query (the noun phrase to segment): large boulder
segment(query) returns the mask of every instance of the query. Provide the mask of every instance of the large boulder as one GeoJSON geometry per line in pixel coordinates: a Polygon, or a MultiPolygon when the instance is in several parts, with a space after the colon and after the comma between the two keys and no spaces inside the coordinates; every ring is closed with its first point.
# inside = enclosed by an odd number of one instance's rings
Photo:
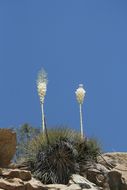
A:
{"type": "Polygon", "coordinates": [[[12,129],[0,129],[0,167],[7,167],[10,163],[10,162],[12,159],[16,151],[16,133],[11,130],[12,129]]]}
{"type": "Polygon", "coordinates": [[[108,181],[110,189],[111,190],[127,190],[127,185],[123,178],[122,179],[122,174],[120,172],[113,170],[109,172],[108,175],[108,181]]]}
{"type": "Polygon", "coordinates": [[[117,190],[115,189],[121,190],[122,181],[121,177],[122,177],[121,173],[120,173],[116,171],[112,171],[108,173],[108,177],[109,177],[108,181],[110,189],[113,190],[117,190]]]}
{"type": "Polygon", "coordinates": [[[107,178],[107,175],[109,171],[106,167],[101,164],[93,162],[87,162],[86,164],[81,167],[81,175],[85,177],[90,181],[94,183],[98,186],[103,187],[107,178]]]}

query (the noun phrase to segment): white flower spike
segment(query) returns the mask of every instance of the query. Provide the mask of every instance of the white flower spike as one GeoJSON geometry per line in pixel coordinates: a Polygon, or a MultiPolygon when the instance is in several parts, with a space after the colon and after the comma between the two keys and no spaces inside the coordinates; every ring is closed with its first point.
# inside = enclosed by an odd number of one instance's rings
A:
{"type": "Polygon", "coordinates": [[[44,116],[44,101],[47,89],[47,82],[48,84],[47,74],[43,68],[38,74],[37,83],[37,88],[38,94],[40,98],[42,113],[42,123],[43,133],[45,131],[44,116]]]}
{"type": "Polygon", "coordinates": [[[77,100],[79,104],[80,114],[80,124],[81,136],[82,140],[84,136],[83,131],[83,125],[82,112],[82,106],[84,99],[86,91],[84,89],[82,84],[80,84],[78,89],[75,91],[76,97],[77,100]]]}
{"type": "Polygon", "coordinates": [[[39,73],[38,75],[37,84],[38,95],[39,95],[41,103],[44,103],[44,99],[46,94],[47,89],[47,85],[48,81],[47,78],[47,74],[43,68],[39,73]]]}

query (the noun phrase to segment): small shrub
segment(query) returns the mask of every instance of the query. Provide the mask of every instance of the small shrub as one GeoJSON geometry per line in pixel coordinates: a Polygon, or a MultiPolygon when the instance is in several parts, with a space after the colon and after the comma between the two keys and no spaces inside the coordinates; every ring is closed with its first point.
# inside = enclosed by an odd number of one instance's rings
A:
{"type": "Polygon", "coordinates": [[[25,156],[27,152],[28,148],[29,141],[30,143],[31,141],[31,140],[35,138],[40,132],[40,129],[39,128],[35,128],[26,123],[24,124],[19,128],[15,128],[16,133],[17,137],[17,148],[15,156],[14,161],[18,163],[22,163],[25,159],[25,156]]]}
{"type": "Polygon", "coordinates": [[[46,137],[45,135],[41,133],[28,144],[27,154],[26,161],[27,165],[32,172],[35,178],[39,179],[42,183],[46,184],[53,183],[58,183],[67,184],[70,176],[75,173],[80,173],[82,166],[86,164],[88,161],[91,162],[95,162],[97,161],[97,157],[100,152],[100,146],[96,139],[83,140],[81,139],[80,134],[72,130],[63,128],[59,128],[57,129],[52,129],[48,130],[48,135],[49,143],[48,145],[46,137]]]}
{"type": "Polygon", "coordinates": [[[91,139],[93,138],[89,139],[88,139],[78,143],[77,146],[78,155],[78,159],[77,161],[81,164],[85,164],[87,161],[92,162],[96,162],[97,160],[97,158],[99,154],[101,151],[101,146],[96,139],[91,139]]]}
{"type": "Polygon", "coordinates": [[[36,156],[36,158],[33,164],[32,165],[32,161],[29,166],[31,167],[32,166],[31,170],[33,171],[34,177],[35,177],[45,184],[56,183],[68,184],[69,178],[72,174],[77,173],[79,168],[77,162],[76,164],[77,152],[69,141],[62,140],[58,140],[57,142],[45,148],[43,147],[40,148],[36,156]]]}
{"type": "Polygon", "coordinates": [[[40,180],[45,184],[50,183],[61,183],[66,184],[68,181],[69,177],[72,173],[76,173],[78,170],[78,164],[76,163],[77,157],[77,150],[76,150],[74,145],[80,138],[80,134],[75,132],[75,131],[70,129],[64,128],[53,128],[55,129],[50,129],[48,130],[48,134],[49,144],[47,144],[47,140],[45,135],[42,133],[40,134],[29,143],[26,157],[26,161],[28,166],[36,178],[40,180]]]}
{"type": "MultiPolygon", "coordinates": [[[[56,128],[48,129],[47,134],[48,132],[48,137],[50,145],[54,144],[57,141],[61,140],[66,141],[66,140],[70,142],[72,144],[73,144],[80,141],[80,135],[79,133],[74,131],[74,130],[66,128],[62,127],[64,128],[57,127],[59,128],[56,128]]],[[[41,133],[40,134],[29,142],[28,145],[26,153],[27,153],[27,159],[31,158],[35,159],[34,158],[36,155],[38,150],[43,147],[43,148],[47,148],[48,145],[47,140],[45,134],[41,133]]]]}

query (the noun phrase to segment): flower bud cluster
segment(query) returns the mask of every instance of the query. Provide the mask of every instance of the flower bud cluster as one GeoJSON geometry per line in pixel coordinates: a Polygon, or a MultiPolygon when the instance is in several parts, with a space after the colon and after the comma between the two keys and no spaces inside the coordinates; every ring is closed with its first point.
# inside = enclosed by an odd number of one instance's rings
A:
{"type": "Polygon", "coordinates": [[[77,100],[79,104],[83,104],[84,99],[86,91],[84,89],[82,84],[80,84],[78,89],[77,89],[75,93],[76,95],[77,100]]]}
{"type": "Polygon", "coordinates": [[[41,103],[44,103],[44,99],[46,94],[47,88],[47,87],[46,83],[42,82],[42,83],[39,82],[37,86],[38,94],[40,98],[41,103]]]}
{"type": "Polygon", "coordinates": [[[41,70],[38,75],[37,86],[38,94],[40,98],[41,103],[44,103],[44,99],[46,94],[47,88],[47,73],[43,70],[41,70]]]}

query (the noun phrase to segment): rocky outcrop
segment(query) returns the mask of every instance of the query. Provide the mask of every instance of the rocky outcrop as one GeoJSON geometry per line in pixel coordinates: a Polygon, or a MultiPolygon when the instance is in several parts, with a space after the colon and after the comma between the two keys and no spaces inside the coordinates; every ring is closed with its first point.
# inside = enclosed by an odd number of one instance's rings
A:
{"type": "Polygon", "coordinates": [[[87,189],[92,190],[98,190],[99,188],[94,184],[89,181],[85,178],[81,176],[76,174],[72,175],[68,184],[69,185],[57,184],[53,184],[45,185],[43,184],[39,181],[33,178],[32,177],[30,171],[15,169],[14,170],[10,169],[3,169],[1,174],[0,177],[0,190],[2,189],[3,190],[83,190],[87,189]]]}
{"type": "Polygon", "coordinates": [[[81,175],[85,177],[90,181],[94,183],[98,186],[105,190],[127,190],[127,153],[107,153],[98,157],[98,161],[97,163],[87,162],[82,166],[81,171],[81,175]]]}
{"type": "Polygon", "coordinates": [[[109,170],[106,176],[104,185],[104,189],[109,190],[107,189],[114,190],[127,190],[127,153],[115,152],[117,153],[107,153],[103,154],[103,157],[98,157],[98,162],[102,165],[104,166],[109,170]]]}
{"type": "Polygon", "coordinates": [[[7,167],[10,163],[10,162],[14,155],[16,151],[16,133],[9,129],[0,129],[0,167],[7,167]]]}
{"type": "Polygon", "coordinates": [[[43,184],[39,181],[32,177],[31,172],[27,170],[23,169],[26,168],[25,164],[21,165],[11,164],[6,168],[0,168],[0,190],[88,190],[86,189],[93,190],[127,190],[127,153],[106,153],[99,157],[98,156],[98,161],[97,163],[87,162],[83,165],[81,167],[81,171],[80,175],[76,174],[74,174],[71,176],[69,181],[67,185],[59,184],[49,184],[47,185],[43,184]]]}

